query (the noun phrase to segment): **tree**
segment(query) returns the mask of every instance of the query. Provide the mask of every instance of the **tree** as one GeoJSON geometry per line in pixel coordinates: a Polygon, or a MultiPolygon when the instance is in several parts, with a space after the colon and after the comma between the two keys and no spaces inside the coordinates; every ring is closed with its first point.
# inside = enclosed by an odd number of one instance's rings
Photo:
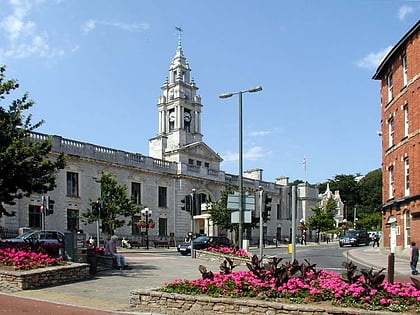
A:
{"type": "Polygon", "coordinates": [[[315,230],[316,230],[318,243],[320,239],[320,232],[322,232],[330,230],[334,228],[334,224],[335,222],[333,218],[335,214],[334,212],[323,208],[319,206],[315,207],[314,206],[311,210],[313,211],[314,215],[309,218],[307,226],[308,225],[310,229],[315,230]]]}
{"type": "MultiPolygon", "coordinates": [[[[101,195],[97,199],[101,205],[100,214],[103,232],[112,235],[116,229],[122,227],[126,223],[126,219],[129,218],[127,225],[129,226],[134,224],[133,219],[136,214],[142,209],[146,207],[142,206],[135,206],[127,196],[127,187],[124,185],[118,185],[117,181],[110,175],[112,174],[102,172],[100,178],[94,180],[100,184],[101,195]]],[[[99,219],[91,211],[93,205],[97,200],[91,202],[91,208],[82,214],[82,220],[86,223],[92,223],[99,219]]]]}
{"type": "MultiPolygon", "coordinates": [[[[20,98],[12,101],[12,103],[7,109],[0,106],[0,215],[12,216],[16,213],[7,212],[2,203],[12,205],[16,204],[16,199],[27,197],[34,193],[43,194],[54,189],[55,185],[56,173],[59,169],[63,169],[65,165],[65,159],[63,154],[58,155],[54,160],[50,154],[52,146],[51,139],[39,140],[35,141],[31,134],[35,129],[42,125],[43,121],[32,124],[30,114],[25,117],[24,112],[29,109],[34,105],[34,101],[28,99],[28,93],[26,93],[20,98]]],[[[10,93],[19,88],[18,82],[14,79],[8,80],[5,79],[6,66],[0,66],[0,101],[4,100],[10,93]]]]}
{"type": "Polygon", "coordinates": [[[366,174],[360,181],[359,184],[360,204],[363,205],[362,212],[370,213],[377,212],[381,210],[382,200],[382,171],[380,168],[366,174]]]}

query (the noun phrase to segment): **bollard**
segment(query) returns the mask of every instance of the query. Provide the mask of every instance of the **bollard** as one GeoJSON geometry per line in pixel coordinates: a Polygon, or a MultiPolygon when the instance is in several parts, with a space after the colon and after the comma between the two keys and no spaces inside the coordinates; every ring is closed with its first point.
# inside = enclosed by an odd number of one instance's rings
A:
{"type": "Polygon", "coordinates": [[[288,244],[288,254],[292,254],[293,252],[293,244],[288,244]]]}
{"type": "Polygon", "coordinates": [[[395,263],[394,253],[390,253],[388,257],[388,282],[390,283],[394,283],[394,261],[395,263]]]}

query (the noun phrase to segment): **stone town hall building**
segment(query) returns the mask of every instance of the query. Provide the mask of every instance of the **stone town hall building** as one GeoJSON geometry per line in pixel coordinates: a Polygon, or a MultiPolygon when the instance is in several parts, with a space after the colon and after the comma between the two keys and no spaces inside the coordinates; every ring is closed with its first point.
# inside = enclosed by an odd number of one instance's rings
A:
{"type": "MultiPolygon", "coordinates": [[[[149,156],[128,152],[63,138],[59,136],[52,136],[52,154],[63,152],[68,156],[66,167],[57,174],[57,187],[49,193],[51,199],[55,200],[54,213],[46,217],[45,228],[66,231],[81,229],[96,236],[96,224],[86,225],[79,219],[81,213],[88,210],[91,201],[95,201],[100,194],[100,186],[95,180],[103,172],[110,173],[119,183],[127,186],[128,194],[137,204],[147,206],[152,212],[151,219],[156,223],[155,228],[149,230],[149,239],[168,238],[179,242],[191,229],[191,216],[181,209],[181,200],[194,189],[202,203],[219,200],[221,193],[227,185],[238,186],[238,176],[226,173],[220,169],[221,157],[202,140],[201,127],[201,97],[197,94],[198,88],[191,74],[191,70],[179,41],[178,47],[169,67],[169,76],[161,87],[162,93],[158,99],[158,134],[149,140],[149,156]]],[[[264,230],[265,238],[269,240],[286,238],[291,236],[291,223],[289,195],[289,189],[286,176],[273,182],[262,181],[262,170],[244,171],[243,187],[247,192],[256,192],[260,186],[272,196],[272,205],[271,218],[264,230]]],[[[8,206],[7,210],[16,212],[17,216],[0,218],[0,226],[13,231],[23,227],[39,229],[43,226],[39,209],[42,195],[34,195],[29,198],[18,200],[15,206],[8,206]]],[[[308,217],[307,211],[318,203],[318,190],[307,184],[302,184],[297,188],[299,197],[297,219],[308,217]]],[[[194,217],[195,233],[211,235],[227,234],[213,225],[204,207],[202,214],[194,217]]],[[[116,234],[134,239],[140,238],[139,228],[134,225],[124,227],[116,231],[116,234]]],[[[259,230],[253,230],[245,239],[250,239],[251,243],[258,243],[259,230]]],[[[35,137],[44,138],[49,135],[34,134],[35,137]]]]}
{"type": "Polygon", "coordinates": [[[420,245],[420,93],[420,21],[418,21],[400,40],[385,57],[372,78],[380,81],[381,111],[382,139],[382,168],[383,178],[382,197],[383,201],[382,210],[383,242],[384,246],[399,255],[408,257],[410,253],[410,243],[413,241],[420,245]]]}

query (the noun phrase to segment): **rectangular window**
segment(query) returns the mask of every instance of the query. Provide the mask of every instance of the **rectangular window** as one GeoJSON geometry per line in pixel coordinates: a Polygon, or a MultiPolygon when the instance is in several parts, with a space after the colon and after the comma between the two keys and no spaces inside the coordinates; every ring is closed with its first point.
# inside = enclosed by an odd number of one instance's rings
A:
{"type": "Polygon", "coordinates": [[[79,197],[79,190],[78,177],[78,173],[71,172],[67,172],[67,196],[72,197],[79,197]]]}
{"type": "Polygon", "coordinates": [[[136,204],[141,204],[141,183],[133,182],[131,184],[131,200],[136,204]]]}
{"type": "Polygon", "coordinates": [[[139,236],[141,233],[140,227],[136,225],[138,224],[137,223],[143,218],[139,215],[135,215],[132,220],[133,220],[132,229],[132,235],[139,236]]]}
{"type": "Polygon", "coordinates": [[[197,166],[201,167],[202,165],[202,161],[197,161],[197,166]]]}
{"type": "Polygon", "coordinates": [[[167,235],[167,219],[165,218],[159,218],[158,223],[159,238],[160,237],[166,237],[167,235]]]}
{"type": "Polygon", "coordinates": [[[276,207],[276,219],[278,219],[278,220],[282,219],[281,210],[280,204],[277,204],[276,207]]]}
{"type": "Polygon", "coordinates": [[[163,187],[159,186],[158,189],[158,207],[167,207],[167,187],[163,187]]]}
{"type": "Polygon", "coordinates": [[[394,197],[393,193],[394,187],[394,170],[393,166],[392,166],[388,168],[388,172],[389,190],[389,199],[393,198],[394,197]]]}
{"type": "Polygon", "coordinates": [[[410,188],[409,171],[409,160],[410,159],[406,158],[404,160],[404,186],[405,196],[409,196],[410,192],[410,188]]]}
{"type": "Polygon", "coordinates": [[[402,66],[403,82],[403,86],[406,86],[408,81],[407,76],[407,57],[408,56],[404,55],[402,57],[402,66]]]}
{"type": "Polygon", "coordinates": [[[40,211],[40,206],[38,205],[29,205],[28,213],[29,217],[29,227],[32,228],[41,228],[41,221],[42,215],[40,211]]]}
{"type": "Polygon", "coordinates": [[[67,230],[70,231],[75,231],[79,230],[79,211],[74,209],[67,209],[67,230]]]}
{"type": "Polygon", "coordinates": [[[194,160],[193,159],[189,159],[188,162],[189,165],[194,165],[194,160]]]}
{"type": "Polygon", "coordinates": [[[389,73],[387,76],[387,86],[388,98],[388,102],[392,100],[393,96],[393,82],[392,73],[389,73]]]}
{"type": "Polygon", "coordinates": [[[409,120],[408,105],[405,105],[403,109],[404,111],[404,137],[407,137],[409,133],[409,120]]]}
{"type": "Polygon", "coordinates": [[[205,168],[209,168],[209,163],[207,162],[204,163],[205,168]]]}
{"type": "Polygon", "coordinates": [[[392,147],[394,144],[394,118],[390,118],[388,121],[388,147],[392,147]]]}

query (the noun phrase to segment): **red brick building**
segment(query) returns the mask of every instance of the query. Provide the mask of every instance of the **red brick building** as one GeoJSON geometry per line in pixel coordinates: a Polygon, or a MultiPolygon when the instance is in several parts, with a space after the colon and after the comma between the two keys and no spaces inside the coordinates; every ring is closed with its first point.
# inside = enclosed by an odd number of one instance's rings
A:
{"type": "Polygon", "coordinates": [[[382,164],[383,180],[382,197],[383,203],[382,208],[383,246],[394,251],[396,255],[405,256],[409,255],[410,242],[415,241],[420,245],[420,21],[418,21],[401,39],[384,58],[372,79],[380,80],[382,142],[382,164]]]}

